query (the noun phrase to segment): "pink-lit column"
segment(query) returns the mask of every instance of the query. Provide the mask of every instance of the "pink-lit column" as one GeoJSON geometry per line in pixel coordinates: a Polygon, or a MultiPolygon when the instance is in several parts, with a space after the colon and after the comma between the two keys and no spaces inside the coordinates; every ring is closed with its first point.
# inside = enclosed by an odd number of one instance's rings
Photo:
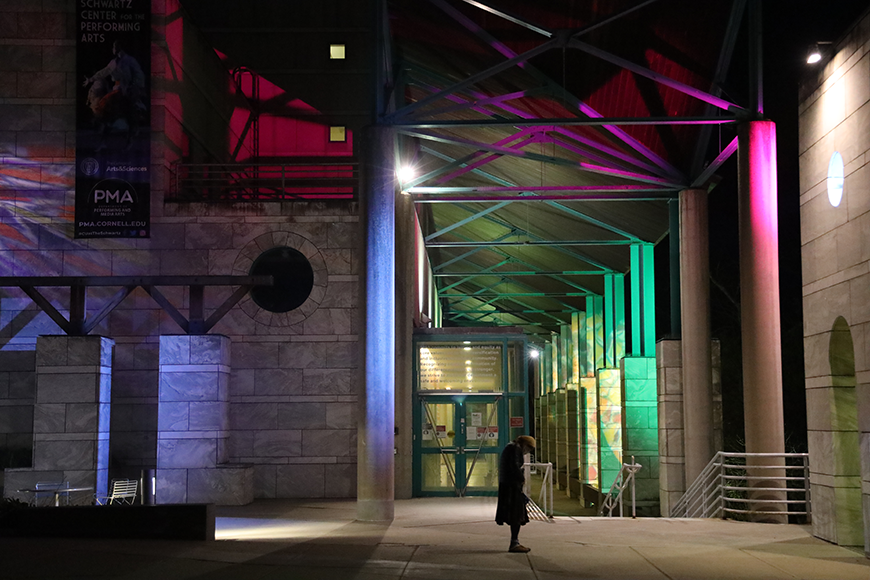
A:
{"type": "MultiPolygon", "coordinates": [[[[739,197],[740,273],[745,438],[747,453],[784,453],[784,446],[778,253],[777,182],[776,169],[776,140],[775,123],[768,121],[752,121],[740,125],[738,159],[739,197]]],[[[758,492],[752,495],[758,499],[785,499],[783,492],[758,492]]],[[[758,480],[749,485],[760,488],[781,487],[782,482],[758,480]]],[[[780,511],[783,504],[755,505],[765,511],[780,511]]],[[[755,519],[782,521],[782,515],[755,519]]],[[[770,470],[758,470],[757,475],[773,475],[770,470]]],[[[748,463],[771,465],[770,459],[748,463]]]]}
{"type": "Polygon", "coordinates": [[[679,198],[681,343],[682,359],[685,478],[686,487],[690,486],[701,473],[714,454],[713,402],[710,315],[709,271],[709,239],[707,191],[702,189],[688,189],[680,192],[679,198]]]}
{"type": "Polygon", "coordinates": [[[366,186],[362,198],[366,218],[365,301],[365,384],[358,424],[358,461],[357,516],[362,522],[392,521],[394,514],[394,496],[395,363],[396,327],[395,272],[396,268],[395,245],[395,196],[394,139],[392,130],[384,127],[371,127],[366,132],[366,186]]]}

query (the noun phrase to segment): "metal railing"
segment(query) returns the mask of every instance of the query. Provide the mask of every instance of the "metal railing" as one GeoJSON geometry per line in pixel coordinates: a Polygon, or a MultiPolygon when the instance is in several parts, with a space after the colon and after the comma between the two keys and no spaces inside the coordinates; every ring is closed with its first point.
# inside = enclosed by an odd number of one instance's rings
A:
{"type": "Polygon", "coordinates": [[[549,521],[553,516],[554,512],[553,507],[553,468],[552,463],[531,463],[524,463],[525,478],[524,493],[530,498],[530,479],[531,469],[533,468],[537,471],[542,470],[542,478],[541,488],[537,502],[531,500],[529,506],[530,517],[549,521]]]}
{"type": "Polygon", "coordinates": [[[610,489],[604,498],[599,509],[599,515],[602,516],[612,517],[614,510],[618,504],[619,510],[619,516],[622,517],[624,512],[624,493],[627,488],[630,488],[631,498],[631,517],[636,518],[636,501],[635,474],[643,467],[635,461],[634,455],[632,457],[632,464],[623,463],[619,472],[613,482],[610,489]]]}
{"type": "Polygon", "coordinates": [[[352,157],[312,157],[291,159],[273,163],[243,164],[221,163],[197,164],[176,164],[173,168],[172,188],[166,198],[167,202],[197,202],[204,203],[227,202],[312,201],[347,200],[356,199],[359,187],[359,163],[352,157]]]}
{"type": "Polygon", "coordinates": [[[670,517],[714,518],[735,519],[757,516],[806,516],[808,522],[811,517],[811,501],[808,453],[734,453],[718,452],[670,511],[670,517]]]}

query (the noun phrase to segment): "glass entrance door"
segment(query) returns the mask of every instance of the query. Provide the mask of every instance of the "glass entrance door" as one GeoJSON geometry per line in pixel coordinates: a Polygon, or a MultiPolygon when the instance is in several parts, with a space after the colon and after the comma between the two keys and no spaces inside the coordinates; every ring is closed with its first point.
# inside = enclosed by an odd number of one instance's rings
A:
{"type": "Polygon", "coordinates": [[[417,495],[478,495],[493,494],[497,492],[498,459],[506,429],[500,429],[502,399],[500,395],[420,395],[418,397],[417,431],[415,439],[416,462],[415,491],[417,495]]]}

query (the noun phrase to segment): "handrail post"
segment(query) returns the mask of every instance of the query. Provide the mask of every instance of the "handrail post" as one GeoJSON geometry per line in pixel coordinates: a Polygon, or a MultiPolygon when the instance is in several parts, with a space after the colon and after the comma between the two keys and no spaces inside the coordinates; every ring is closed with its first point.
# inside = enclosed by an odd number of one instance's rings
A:
{"type": "Polygon", "coordinates": [[[635,461],[635,457],[633,455],[632,458],[633,469],[629,476],[631,479],[631,495],[632,515],[632,519],[636,519],[636,495],[635,480],[634,476],[635,472],[634,470],[637,465],[635,461]]]}
{"type": "Polygon", "coordinates": [[[804,455],[802,459],[804,479],[806,520],[808,524],[812,522],[812,512],[810,476],[809,468],[808,455],[804,455]]]}
{"type": "MultiPolygon", "coordinates": [[[[720,490],[719,505],[722,519],[726,519],[726,493],[725,486],[726,482],[725,475],[726,477],[725,466],[725,458],[724,456],[720,458],[720,473],[719,480],[720,490]]],[[[717,452],[717,458],[719,455],[717,452]]]]}

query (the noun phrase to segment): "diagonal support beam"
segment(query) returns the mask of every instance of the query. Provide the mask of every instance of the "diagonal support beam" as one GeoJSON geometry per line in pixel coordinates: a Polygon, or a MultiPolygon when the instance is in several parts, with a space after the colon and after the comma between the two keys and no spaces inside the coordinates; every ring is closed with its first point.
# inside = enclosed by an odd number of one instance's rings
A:
{"type": "Polygon", "coordinates": [[[638,237],[630,233],[574,209],[554,201],[549,201],[547,204],[558,209],[567,214],[579,219],[627,238],[628,239],[637,242],[642,241],[638,237]]]}
{"type": "MultiPolygon", "coordinates": [[[[660,156],[655,153],[645,145],[616,126],[606,124],[603,128],[615,137],[662,169],[668,174],[682,180],[682,173],[660,156]]],[[[493,37],[471,20],[442,0],[429,0],[436,4],[469,31],[476,35],[507,58],[515,56],[514,52],[508,47],[493,37]]],[[[527,63],[524,70],[545,84],[554,87],[566,102],[570,103],[588,117],[601,118],[602,115],[581,101],[545,74],[527,63]]],[[[588,31],[620,18],[657,0],[648,0],[591,26],[576,32],[572,37],[576,38],[588,31]]]]}
{"type": "Polygon", "coordinates": [[[713,106],[730,112],[739,113],[745,112],[745,108],[680,82],[603,50],[583,42],[572,39],[568,45],[572,47],[616,65],[638,75],[649,79],[687,95],[696,98],[713,106]]]}
{"type": "Polygon", "coordinates": [[[539,162],[544,162],[564,166],[591,173],[611,176],[633,181],[656,184],[663,187],[678,188],[685,187],[681,183],[638,173],[615,169],[583,162],[577,162],[559,158],[526,151],[519,151],[509,148],[486,144],[464,139],[405,129],[398,132],[409,136],[431,141],[463,146],[495,152],[510,156],[523,158],[539,162]]]}
{"type": "Polygon", "coordinates": [[[428,246],[428,242],[444,234],[466,225],[488,214],[498,210],[510,204],[510,202],[502,202],[489,207],[457,222],[433,233],[425,237],[424,240],[428,246]]]}
{"type": "Polygon", "coordinates": [[[695,188],[702,187],[714,174],[738,149],[738,138],[736,136],[723,150],[714,161],[709,164],[695,179],[690,188],[695,188]]]}
{"type": "Polygon", "coordinates": [[[29,297],[67,334],[70,334],[71,326],[68,320],[33,286],[19,286],[22,291],[29,297]]]}
{"type": "Polygon", "coordinates": [[[555,40],[550,40],[522,54],[513,57],[488,69],[473,75],[441,91],[422,100],[402,108],[385,118],[386,123],[391,124],[407,117],[416,111],[451,94],[457,93],[477,83],[493,76],[518,64],[523,63],[536,56],[557,47],[559,43],[555,40]]]}

